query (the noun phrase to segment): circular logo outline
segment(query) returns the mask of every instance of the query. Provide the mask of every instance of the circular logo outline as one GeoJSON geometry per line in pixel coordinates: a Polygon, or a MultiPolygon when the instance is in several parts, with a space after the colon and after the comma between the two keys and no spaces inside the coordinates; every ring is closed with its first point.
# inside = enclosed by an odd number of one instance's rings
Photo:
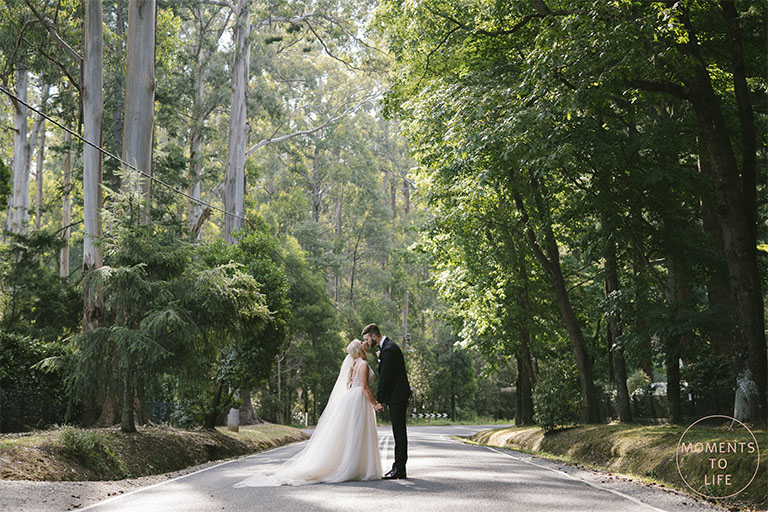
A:
{"type": "Polygon", "coordinates": [[[751,430],[742,422],[730,416],[717,414],[703,417],[697,420],[688,426],[681,436],[677,445],[675,457],[678,473],[683,481],[690,490],[699,495],[707,498],[716,499],[726,499],[737,495],[744,491],[754,480],[758,472],[760,465],[760,449],[756,438],[751,430]],[[679,461],[680,445],[688,430],[698,423],[709,418],[724,418],[740,424],[751,436],[755,443],[757,458],[757,462],[755,471],[749,482],[743,487],[735,493],[725,496],[711,496],[700,492],[693,488],[687,481],[683,475],[681,470],[679,461]]]}

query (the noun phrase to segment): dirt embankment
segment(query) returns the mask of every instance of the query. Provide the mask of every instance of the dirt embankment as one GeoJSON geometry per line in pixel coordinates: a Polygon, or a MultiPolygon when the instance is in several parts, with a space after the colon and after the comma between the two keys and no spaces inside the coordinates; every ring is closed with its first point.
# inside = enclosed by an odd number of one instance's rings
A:
{"type": "Polygon", "coordinates": [[[118,428],[95,429],[80,429],[68,427],[26,435],[12,435],[0,436],[0,480],[65,481],[99,481],[141,477],[175,471],[212,461],[240,456],[307,439],[306,434],[296,429],[281,425],[264,424],[241,428],[237,434],[222,429],[210,431],[189,431],[166,427],[141,428],[135,434],[123,434],[118,428]]]}
{"type": "Polygon", "coordinates": [[[136,434],[124,435],[117,429],[83,429],[65,428],[29,434],[0,435],[0,510],[13,510],[17,512],[42,512],[79,509],[115,496],[132,492],[147,486],[164,482],[220,463],[219,460],[233,458],[303,440],[309,437],[300,430],[280,425],[264,424],[255,426],[242,427],[238,434],[221,429],[214,431],[188,431],[164,427],[142,428],[136,434]]]}

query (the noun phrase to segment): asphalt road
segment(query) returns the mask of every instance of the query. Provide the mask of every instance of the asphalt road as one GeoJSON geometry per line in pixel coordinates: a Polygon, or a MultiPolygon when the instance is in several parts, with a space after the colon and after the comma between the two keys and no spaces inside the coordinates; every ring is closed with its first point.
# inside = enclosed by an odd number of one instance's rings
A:
{"type": "MultiPolygon", "coordinates": [[[[498,511],[641,512],[706,511],[723,510],[683,494],[629,480],[620,476],[583,469],[516,452],[464,444],[450,437],[469,435],[487,427],[481,426],[453,426],[449,427],[409,427],[408,480],[357,482],[298,486],[234,488],[234,484],[269,466],[276,466],[302,448],[303,443],[280,448],[228,462],[110,499],[81,509],[95,512],[118,511],[206,511],[351,511],[386,510],[427,512],[431,511],[464,510],[475,512],[498,511]]],[[[390,427],[380,427],[379,437],[384,468],[389,469],[393,459],[393,441],[390,427]]]]}

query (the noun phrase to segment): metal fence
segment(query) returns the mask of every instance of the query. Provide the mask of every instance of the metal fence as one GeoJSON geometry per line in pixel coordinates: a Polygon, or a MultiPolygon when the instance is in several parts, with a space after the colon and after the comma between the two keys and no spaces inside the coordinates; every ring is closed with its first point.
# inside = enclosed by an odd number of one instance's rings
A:
{"type": "Polygon", "coordinates": [[[0,388],[0,433],[25,431],[32,429],[45,427],[52,424],[63,422],[66,414],[66,404],[45,392],[34,388],[0,388]]]}
{"type": "MultiPolygon", "coordinates": [[[[54,397],[43,391],[30,388],[0,388],[0,433],[20,432],[47,427],[56,424],[62,424],[68,421],[76,422],[79,418],[67,418],[67,405],[59,398],[54,397]]],[[[147,416],[154,424],[171,423],[171,416],[174,410],[174,404],[169,402],[148,402],[147,407],[147,416]]]]}
{"type": "Polygon", "coordinates": [[[147,402],[147,417],[152,423],[159,424],[170,424],[172,415],[175,409],[173,402],[147,402]]]}

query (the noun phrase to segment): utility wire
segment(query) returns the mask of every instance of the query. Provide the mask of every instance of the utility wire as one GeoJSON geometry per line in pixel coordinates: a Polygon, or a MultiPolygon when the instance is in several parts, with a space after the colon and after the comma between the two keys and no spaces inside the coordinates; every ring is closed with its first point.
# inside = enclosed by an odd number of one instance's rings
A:
{"type": "MultiPolygon", "coordinates": [[[[195,198],[188,194],[130,164],[102,147],[87,140],[80,135],[21,99],[0,84],[0,90],[13,99],[75,137],[85,143],[126,166],[168,189],[189,199],[200,205],[205,206],[229,216],[245,221],[252,229],[256,230],[255,226],[248,218],[229,212],[225,209],[219,208],[199,199],[195,198]]],[[[341,315],[352,323],[356,321],[349,317],[324,295],[307,282],[299,271],[290,266],[286,260],[275,250],[270,248],[273,254],[282,261],[286,268],[290,270],[300,279],[303,284],[320,298],[326,301],[341,315]]]]}
{"type": "Polygon", "coordinates": [[[96,149],[105,155],[111,157],[124,165],[172,191],[181,195],[197,203],[235,218],[243,220],[252,227],[254,227],[247,218],[230,212],[193,197],[186,193],[132,165],[102,147],[87,140],[77,133],[22,100],[2,86],[0,86],[0,91],[12,98],[64,130],[83,142],[96,149]]]}

